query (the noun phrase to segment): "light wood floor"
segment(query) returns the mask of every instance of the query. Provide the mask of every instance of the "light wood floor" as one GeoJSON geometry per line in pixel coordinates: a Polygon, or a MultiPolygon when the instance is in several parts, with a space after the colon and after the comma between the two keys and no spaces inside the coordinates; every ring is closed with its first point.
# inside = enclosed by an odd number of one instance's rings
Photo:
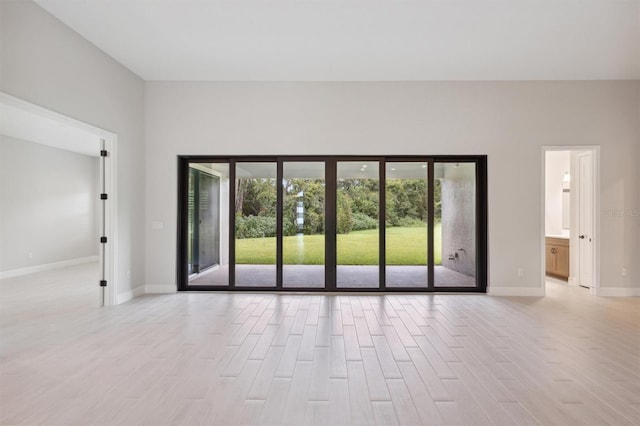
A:
{"type": "Polygon", "coordinates": [[[582,289],[550,284],[547,298],[496,298],[483,295],[329,295],[186,293],[146,296],[113,308],[96,308],[96,273],[91,264],[68,269],[0,281],[0,410],[0,424],[141,424],[388,425],[509,425],[518,424],[571,425],[640,424],[640,299],[593,298],[582,289]],[[67,297],[55,294],[60,286],[67,297]]]}

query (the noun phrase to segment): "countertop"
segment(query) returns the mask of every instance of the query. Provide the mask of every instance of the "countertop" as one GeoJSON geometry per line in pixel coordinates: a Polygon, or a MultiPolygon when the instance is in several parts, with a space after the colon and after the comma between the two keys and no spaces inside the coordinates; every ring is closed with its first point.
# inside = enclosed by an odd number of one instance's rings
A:
{"type": "Polygon", "coordinates": [[[551,238],[567,239],[571,238],[567,235],[559,234],[548,234],[544,237],[551,238]]]}

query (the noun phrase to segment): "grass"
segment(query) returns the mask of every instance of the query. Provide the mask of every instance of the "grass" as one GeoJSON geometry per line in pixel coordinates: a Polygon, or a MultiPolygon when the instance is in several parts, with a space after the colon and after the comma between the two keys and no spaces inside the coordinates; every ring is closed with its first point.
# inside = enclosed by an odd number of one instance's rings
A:
{"type": "MultiPolygon", "coordinates": [[[[388,265],[425,265],[427,257],[427,232],[426,227],[393,227],[387,229],[386,256],[388,265]]],[[[377,230],[355,231],[348,234],[341,234],[337,236],[337,247],[338,265],[378,265],[378,230],[377,230]]],[[[306,235],[304,236],[288,236],[283,238],[283,250],[284,264],[296,264],[319,265],[324,264],[324,235],[306,235]]],[[[236,240],[236,264],[275,264],[276,238],[251,238],[236,240]]],[[[441,264],[441,234],[440,225],[436,223],[434,239],[435,253],[435,264],[441,264]]]]}

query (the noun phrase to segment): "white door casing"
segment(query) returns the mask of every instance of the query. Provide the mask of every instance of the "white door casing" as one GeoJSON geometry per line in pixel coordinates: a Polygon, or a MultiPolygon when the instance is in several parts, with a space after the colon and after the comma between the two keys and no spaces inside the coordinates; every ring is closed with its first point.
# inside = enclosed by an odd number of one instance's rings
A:
{"type": "Polygon", "coordinates": [[[578,273],[578,284],[584,287],[591,288],[593,285],[593,261],[594,257],[593,250],[594,245],[593,218],[594,213],[593,202],[593,156],[592,152],[586,152],[578,155],[579,174],[578,191],[578,239],[578,247],[579,251],[578,258],[579,264],[577,269],[578,273]]]}

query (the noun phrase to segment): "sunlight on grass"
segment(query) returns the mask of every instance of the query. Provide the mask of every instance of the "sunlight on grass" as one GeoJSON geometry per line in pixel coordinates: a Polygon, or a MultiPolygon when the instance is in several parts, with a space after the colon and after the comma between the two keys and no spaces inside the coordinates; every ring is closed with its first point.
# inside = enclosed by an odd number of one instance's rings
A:
{"type": "MultiPolygon", "coordinates": [[[[393,227],[386,230],[387,238],[386,252],[387,264],[392,265],[425,265],[427,257],[427,232],[426,227],[393,227]]],[[[365,231],[354,231],[348,234],[341,234],[337,236],[338,254],[338,265],[373,265],[378,264],[378,230],[367,230],[365,231]]],[[[324,235],[306,235],[304,236],[288,236],[283,238],[283,250],[284,264],[295,264],[320,265],[324,264],[324,235]]],[[[276,260],[276,238],[250,238],[236,240],[236,264],[274,264],[276,260]]],[[[435,264],[441,264],[441,230],[438,223],[435,227],[434,243],[435,249],[435,264]]]]}
{"type": "MultiPolygon", "coordinates": [[[[386,259],[387,265],[426,265],[427,253],[427,231],[426,227],[394,227],[387,229],[386,259]]],[[[441,229],[440,224],[436,224],[434,228],[434,250],[435,264],[441,264],[441,229]]]]}

